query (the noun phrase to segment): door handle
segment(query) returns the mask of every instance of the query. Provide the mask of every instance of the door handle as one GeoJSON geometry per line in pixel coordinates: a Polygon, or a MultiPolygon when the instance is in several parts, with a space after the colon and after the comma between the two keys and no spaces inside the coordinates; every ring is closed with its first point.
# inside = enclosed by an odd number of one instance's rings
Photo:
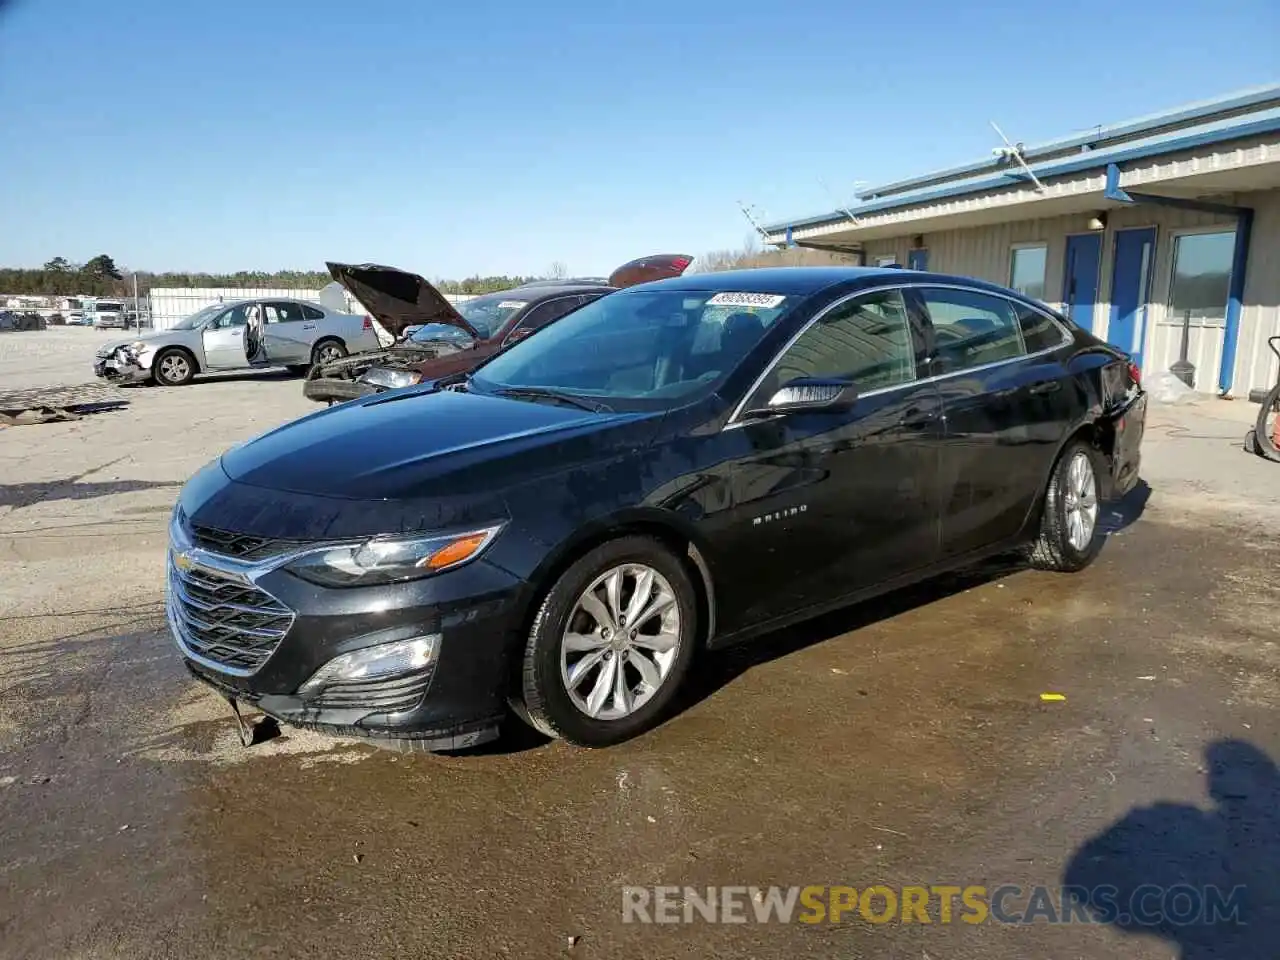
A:
{"type": "Polygon", "coordinates": [[[940,405],[935,404],[927,405],[913,405],[903,412],[898,421],[900,427],[921,428],[938,419],[940,412],[940,405]]]}

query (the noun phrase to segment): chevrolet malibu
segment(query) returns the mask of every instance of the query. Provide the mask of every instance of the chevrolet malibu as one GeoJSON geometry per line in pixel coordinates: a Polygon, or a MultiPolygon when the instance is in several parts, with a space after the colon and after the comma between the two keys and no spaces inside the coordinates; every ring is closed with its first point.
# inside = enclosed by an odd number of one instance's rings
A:
{"type": "Polygon", "coordinates": [[[1136,485],[1146,401],[1130,359],[1037,301],[978,281],[928,273],[854,268],[793,268],[702,274],[644,284],[598,299],[463,376],[396,390],[318,411],[227,452],[187,482],[171,519],[167,606],[172,633],[190,671],[237,706],[244,702],[285,723],[434,750],[472,745],[493,737],[510,710],[545,734],[592,747],[614,744],[659,723],[702,650],[740,641],[999,552],[1021,548],[1034,566],[1061,572],[1083,569],[1101,548],[1100,505],[1136,485]]]}

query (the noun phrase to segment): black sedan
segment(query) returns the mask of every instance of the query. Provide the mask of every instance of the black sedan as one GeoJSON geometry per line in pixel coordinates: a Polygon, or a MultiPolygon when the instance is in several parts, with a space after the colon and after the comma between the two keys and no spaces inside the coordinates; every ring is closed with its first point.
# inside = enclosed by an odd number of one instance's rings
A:
{"type": "Polygon", "coordinates": [[[436,749],[459,748],[493,736],[510,708],[543,732],[583,745],[612,745],[658,722],[701,649],[739,641],[1011,548],[1023,548],[1034,566],[1079,571],[1100,549],[1099,505],[1136,484],[1146,402],[1130,359],[1036,301],[971,279],[896,270],[799,268],[694,275],[642,285],[597,300],[463,376],[398,390],[318,411],[227,452],[187,482],[171,521],[167,608],[177,646],[194,676],[284,722],[436,749]]]}

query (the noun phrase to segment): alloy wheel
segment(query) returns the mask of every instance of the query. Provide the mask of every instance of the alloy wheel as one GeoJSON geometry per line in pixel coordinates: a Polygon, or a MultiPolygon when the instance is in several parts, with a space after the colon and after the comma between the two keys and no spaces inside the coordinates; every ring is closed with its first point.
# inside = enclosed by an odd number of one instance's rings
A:
{"type": "Polygon", "coordinates": [[[185,357],[178,353],[169,353],[161,359],[160,368],[163,377],[170,382],[177,382],[186,378],[189,374],[190,369],[189,364],[185,357]]]}
{"type": "Polygon", "coordinates": [[[561,680],[575,708],[596,720],[616,720],[628,716],[648,702],[667,680],[676,661],[683,637],[680,609],[672,586],[660,572],[645,564],[629,563],[614,567],[597,577],[578,598],[568,619],[561,643],[561,680]]]}
{"type": "Polygon", "coordinates": [[[1088,549],[1093,537],[1098,515],[1098,496],[1097,483],[1091,459],[1087,452],[1080,450],[1073,457],[1068,467],[1064,502],[1067,530],[1067,539],[1073,549],[1083,552],[1088,549]]]}
{"type": "Polygon", "coordinates": [[[321,364],[327,364],[335,361],[341,358],[342,354],[341,350],[335,345],[330,342],[321,346],[318,352],[318,362],[321,364]]]}

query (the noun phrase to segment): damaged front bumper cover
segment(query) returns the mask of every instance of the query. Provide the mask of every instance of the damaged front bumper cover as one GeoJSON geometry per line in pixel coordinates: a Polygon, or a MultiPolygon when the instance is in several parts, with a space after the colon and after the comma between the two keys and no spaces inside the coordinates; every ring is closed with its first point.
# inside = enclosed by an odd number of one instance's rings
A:
{"type": "Polygon", "coordinates": [[[106,356],[95,357],[94,368],[94,376],[111,381],[123,383],[140,382],[150,379],[151,373],[149,365],[145,366],[137,355],[127,348],[121,347],[106,356]]]}

